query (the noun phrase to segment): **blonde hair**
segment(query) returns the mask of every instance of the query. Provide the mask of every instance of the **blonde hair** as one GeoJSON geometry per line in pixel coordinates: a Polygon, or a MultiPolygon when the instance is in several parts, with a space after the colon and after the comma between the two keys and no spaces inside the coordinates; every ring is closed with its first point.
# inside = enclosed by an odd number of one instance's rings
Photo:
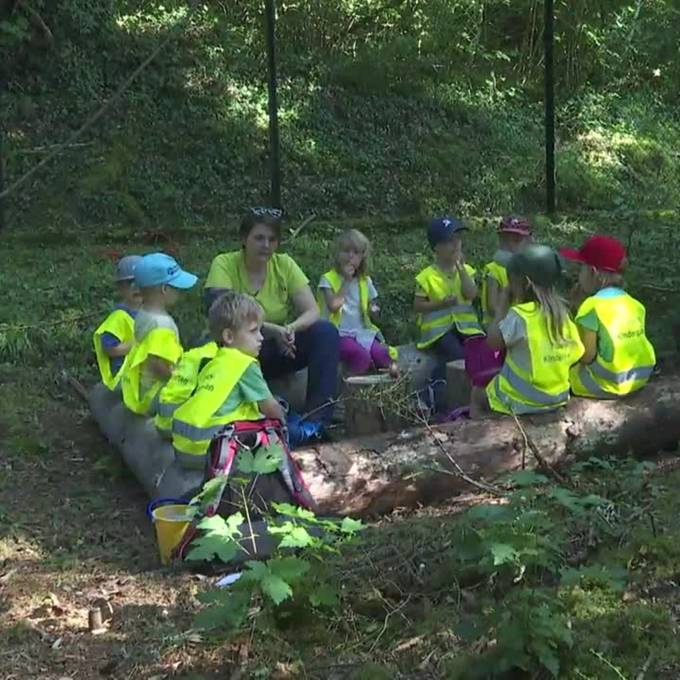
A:
{"type": "Polygon", "coordinates": [[[599,270],[595,269],[593,273],[593,282],[597,291],[608,287],[623,287],[623,274],[619,272],[614,272],[599,270]]]}
{"type": "Polygon", "coordinates": [[[217,297],[209,309],[209,327],[212,338],[220,345],[224,331],[228,329],[235,332],[242,328],[247,323],[253,321],[262,322],[264,315],[263,310],[259,303],[249,295],[230,290],[217,297]]]}
{"type": "Polygon", "coordinates": [[[368,274],[370,253],[371,249],[369,239],[360,231],[356,229],[348,229],[338,236],[335,243],[335,268],[340,270],[339,255],[340,251],[344,250],[351,247],[362,254],[362,259],[357,271],[357,276],[365,276],[368,274]]]}
{"type": "Polygon", "coordinates": [[[527,277],[521,277],[521,282],[524,292],[525,301],[535,301],[547,319],[547,329],[550,342],[559,346],[568,344],[572,341],[564,333],[569,317],[569,311],[567,303],[557,292],[554,287],[546,287],[537,285],[527,277]]]}

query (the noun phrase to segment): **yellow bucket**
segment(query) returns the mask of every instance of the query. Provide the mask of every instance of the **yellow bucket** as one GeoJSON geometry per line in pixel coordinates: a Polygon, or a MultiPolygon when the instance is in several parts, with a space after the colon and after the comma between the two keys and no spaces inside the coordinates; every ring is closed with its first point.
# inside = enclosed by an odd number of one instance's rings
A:
{"type": "Polygon", "coordinates": [[[179,543],[192,520],[196,509],[186,504],[167,504],[155,508],[150,512],[154,523],[161,564],[166,565],[170,563],[172,551],[179,543]]]}

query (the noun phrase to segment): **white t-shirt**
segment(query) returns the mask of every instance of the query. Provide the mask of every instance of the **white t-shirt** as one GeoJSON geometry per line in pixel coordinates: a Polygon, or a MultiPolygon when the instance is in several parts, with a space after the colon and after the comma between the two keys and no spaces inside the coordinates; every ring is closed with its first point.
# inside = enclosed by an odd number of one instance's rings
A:
{"type": "MultiPolygon", "coordinates": [[[[346,287],[345,299],[341,309],[342,313],[341,320],[338,330],[341,337],[352,337],[365,348],[369,350],[376,336],[376,331],[364,327],[360,305],[359,280],[354,278],[346,287]]],[[[368,297],[369,304],[378,297],[377,291],[370,277],[367,277],[368,297]]],[[[332,286],[324,275],[319,282],[319,288],[332,290],[332,286]]]]}

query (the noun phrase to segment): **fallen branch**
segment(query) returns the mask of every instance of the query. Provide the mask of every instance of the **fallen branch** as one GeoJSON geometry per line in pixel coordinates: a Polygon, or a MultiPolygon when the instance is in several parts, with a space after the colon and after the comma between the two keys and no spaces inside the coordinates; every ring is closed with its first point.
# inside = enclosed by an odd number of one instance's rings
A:
{"type": "Polygon", "coordinates": [[[290,236],[284,240],[284,243],[293,242],[295,239],[304,228],[316,218],[316,214],[313,213],[303,220],[301,224],[290,232],[290,236]]]}
{"type": "MultiPolygon", "coordinates": [[[[547,461],[542,455],[533,441],[529,436],[523,427],[517,415],[513,413],[512,415],[517,426],[524,440],[525,444],[533,454],[538,464],[539,468],[551,477],[561,485],[568,485],[566,478],[562,475],[551,465],[547,461]]],[[[523,470],[524,468],[524,452],[523,454],[523,470]]]]}

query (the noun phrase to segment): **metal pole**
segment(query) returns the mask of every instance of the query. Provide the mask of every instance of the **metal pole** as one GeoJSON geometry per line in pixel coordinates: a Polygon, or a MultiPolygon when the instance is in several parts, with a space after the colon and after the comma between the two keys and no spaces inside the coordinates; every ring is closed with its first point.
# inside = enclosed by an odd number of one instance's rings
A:
{"type": "MultiPolygon", "coordinates": [[[[0,120],[0,195],[1,196],[5,188],[5,167],[4,144],[4,125],[2,120],[0,120]]],[[[5,212],[6,200],[0,196],[0,231],[4,230],[6,227],[6,214],[5,212]]],[[[4,73],[0,73],[0,101],[5,95],[5,78],[4,73]]]]}
{"type": "Polygon", "coordinates": [[[554,38],[554,0],[544,0],[544,73],[545,95],[545,147],[546,179],[546,210],[549,215],[554,214],[556,201],[555,160],[555,123],[554,100],[554,65],[553,60],[554,38]]]}
{"type": "Polygon", "coordinates": [[[268,61],[268,101],[269,123],[270,165],[271,203],[273,207],[281,208],[280,150],[278,119],[277,84],[276,53],[276,38],[275,33],[276,13],[275,0],[265,0],[266,30],[266,41],[268,61]]]}

